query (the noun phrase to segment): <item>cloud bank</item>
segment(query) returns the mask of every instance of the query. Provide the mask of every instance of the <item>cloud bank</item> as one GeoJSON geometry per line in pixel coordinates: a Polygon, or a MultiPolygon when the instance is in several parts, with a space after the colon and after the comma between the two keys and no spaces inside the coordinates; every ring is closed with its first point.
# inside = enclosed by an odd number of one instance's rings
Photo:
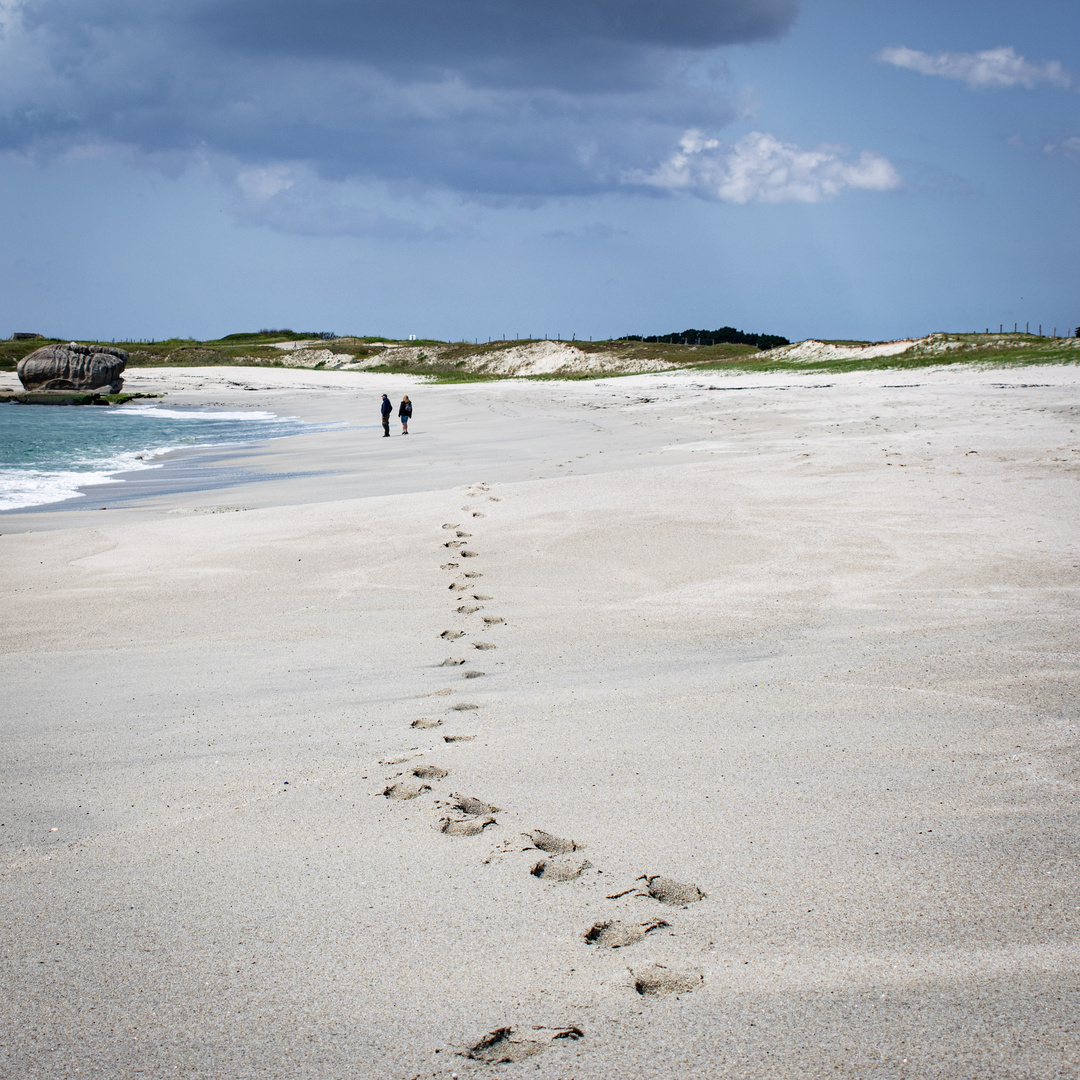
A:
{"type": "Polygon", "coordinates": [[[359,179],[410,189],[439,188],[479,199],[523,199],[612,189],[621,170],[659,157],[689,125],[716,130],[735,116],[736,106],[714,86],[692,85],[683,74],[693,58],[719,46],[775,39],[791,27],[799,0],[549,0],[531,3],[482,0],[0,0],[0,148],[43,154],[89,144],[126,146],[148,155],[217,155],[245,166],[302,163],[324,180],[359,179]]]}
{"type": "Polygon", "coordinates": [[[1004,46],[976,53],[951,52],[927,53],[900,46],[883,49],[877,57],[880,61],[924,74],[962,81],[973,89],[987,89],[1021,87],[1031,90],[1041,84],[1048,84],[1063,89],[1071,88],[1073,77],[1059,61],[1030,61],[1016,53],[1015,48],[1004,46]]]}
{"type": "Polygon", "coordinates": [[[888,159],[865,149],[855,161],[846,160],[842,148],[823,144],[810,151],[759,132],[752,132],[732,144],[706,138],[700,130],[689,130],[682,137],[679,150],[654,171],[629,173],[626,182],[677,192],[686,192],[707,199],[742,204],[754,201],[768,203],[798,202],[817,203],[849,190],[890,191],[901,187],[901,178],[888,159]]]}

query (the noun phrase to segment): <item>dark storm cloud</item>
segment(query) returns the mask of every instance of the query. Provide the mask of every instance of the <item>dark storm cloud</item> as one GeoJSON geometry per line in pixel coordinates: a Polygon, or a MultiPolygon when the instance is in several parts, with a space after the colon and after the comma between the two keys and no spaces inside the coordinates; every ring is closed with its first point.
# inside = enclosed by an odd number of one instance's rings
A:
{"type": "Polygon", "coordinates": [[[666,155],[687,127],[715,129],[733,117],[731,103],[712,86],[690,84],[684,72],[695,57],[720,45],[766,39],[783,33],[795,17],[798,0],[558,0],[529,4],[505,0],[169,0],[0,0],[0,146],[24,150],[61,149],[75,144],[116,143],[150,154],[195,153],[235,160],[240,167],[293,162],[324,180],[355,178],[420,189],[434,187],[481,199],[524,198],[594,191],[612,187],[626,170],[645,167],[666,155]]]}

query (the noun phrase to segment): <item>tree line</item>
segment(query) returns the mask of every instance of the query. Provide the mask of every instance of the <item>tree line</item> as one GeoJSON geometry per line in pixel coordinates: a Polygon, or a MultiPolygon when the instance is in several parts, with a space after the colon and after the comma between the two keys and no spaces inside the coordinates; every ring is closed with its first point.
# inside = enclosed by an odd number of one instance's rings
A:
{"type": "Polygon", "coordinates": [[[752,345],[763,351],[791,343],[784,336],[756,333],[747,333],[728,326],[715,330],[687,329],[680,333],[653,336],[625,335],[618,340],[691,345],[742,344],[752,345]]]}

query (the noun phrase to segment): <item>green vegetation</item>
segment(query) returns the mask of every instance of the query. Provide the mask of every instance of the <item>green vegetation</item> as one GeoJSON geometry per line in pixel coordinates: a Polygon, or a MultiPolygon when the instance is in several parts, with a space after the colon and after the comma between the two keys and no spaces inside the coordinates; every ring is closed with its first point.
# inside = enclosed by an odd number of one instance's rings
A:
{"type": "MultiPolygon", "coordinates": [[[[525,376],[537,379],[595,379],[652,370],[674,369],[739,372],[790,371],[828,373],[868,370],[904,370],[963,363],[998,366],[1080,362],[1080,339],[1008,334],[937,334],[921,340],[894,356],[829,356],[821,344],[855,349],[872,343],[846,340],[776,347],[762,353],[755,345],[731,342],[703,345],[629,339],[561,342],[580,354],[557,373],[525,376]]],[[[362,369],[370,371],[425,376],[436,382],[456,383],[507,378],[504,368],[515,360],[509,352],[545,344],[531,339],[473,344],[468,342],[450,343],[433,340],[400,341],[374,336],[323,337],[313,333],[265,331],[231,334],[216,340],[171,339],[162,341],[85,342],[89,344],[117,345],[128,351],[130,367],[239,365],[289,367],[362,369]],[[275,343],[305,343],[293,351],[276,348],[275,343]]],[[[12,371],[22,357],[43,346],[63,339],[40,338],[0,342],[0,370],[12,371]]]]}

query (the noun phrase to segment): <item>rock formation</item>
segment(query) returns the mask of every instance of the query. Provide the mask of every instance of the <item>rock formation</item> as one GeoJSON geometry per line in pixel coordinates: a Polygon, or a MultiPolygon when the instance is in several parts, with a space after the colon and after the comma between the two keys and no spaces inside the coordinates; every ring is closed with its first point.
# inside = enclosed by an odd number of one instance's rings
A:
{"type": "Polygon", "coordinates": [[[20,361],[17,368],[18,375],[26,391],[90,391],[99,390],[106,393],[118,393],[123,385],[121,377],[129,355],[123,350],[111,346],[80,345],[73,342],[66,345],[48,345],[34,351],[20,361]]]}

